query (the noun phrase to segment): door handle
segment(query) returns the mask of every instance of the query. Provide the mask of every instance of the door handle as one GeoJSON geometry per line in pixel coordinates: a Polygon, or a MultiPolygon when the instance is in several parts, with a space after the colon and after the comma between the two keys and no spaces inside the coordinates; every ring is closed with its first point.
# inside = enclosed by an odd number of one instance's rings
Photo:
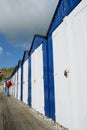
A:
{"type": "Polygon", "coordinates": [[[69,73],[69,69],[65,69],[64,74],[65,77],[67,78],[68,77],[70,72],[69,73]]]}

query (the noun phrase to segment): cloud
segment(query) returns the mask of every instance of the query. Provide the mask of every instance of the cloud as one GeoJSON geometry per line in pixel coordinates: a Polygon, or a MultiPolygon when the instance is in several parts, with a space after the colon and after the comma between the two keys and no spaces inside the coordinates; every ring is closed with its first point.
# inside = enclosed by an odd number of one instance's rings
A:
{"type": "Polygon", "coordinates": [[[31,42],[33,35],[38,33],[41,34],[46,34],[48,28],[54,12],[57,4],[58,2],[58,0],[0,0],[0,31],[8,35],[9,39],[11,39],[12,43],[14,44],[15,39],[17,42],[17,44],[24,44],[26,42],[28,45],[28,41],[31,42]],[[26,37],[27,36],[28,36],[27,40],[26,40],[23,42],[21,42],[22,36],[26,37]],[[21,35],[20,36],[18,39],[17,35],[21,35]]]}
{"type": "Polygon", "coordinates": [[[0,54],[2,54],[3,49],[4,48],[0,47],[0,54]]]}

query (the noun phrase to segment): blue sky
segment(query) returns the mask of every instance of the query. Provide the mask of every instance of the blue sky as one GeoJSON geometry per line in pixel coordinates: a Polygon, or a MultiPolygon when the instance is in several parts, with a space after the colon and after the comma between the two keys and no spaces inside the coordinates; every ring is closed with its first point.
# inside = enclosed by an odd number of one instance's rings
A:
{"type": "Polygon", "coordinates": [[[25,50],[29,49],[31,45],[34,34],[40,34],[45,35],[46,33],[52,18],[57,4],[58,2],[58,0],[20,0],[0,0],[0,68],[8,68],[17,65],[18,61],[18,60],[22,59],[24,51],[25,50]]]}
{"type": "Polygon", "coordinates": [[[0,35],[0,49],[1,47],[0,51],[1,49],[0,54],[0,68],[7,67],[5,68],[14,67],[15,66],[20,58],[22,58],[23,53],[24,49],[23,47],[18,47],[14,45],[9,43],[9,41],[6,36],[7,35],[1,34],[0,35]]]}

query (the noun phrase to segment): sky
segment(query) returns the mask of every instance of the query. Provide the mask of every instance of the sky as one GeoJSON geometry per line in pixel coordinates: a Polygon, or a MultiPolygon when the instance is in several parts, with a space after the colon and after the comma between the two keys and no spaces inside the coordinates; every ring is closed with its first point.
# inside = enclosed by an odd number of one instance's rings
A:
{"type": "Polygon", "coordinates": [[[54,13],[58,2],[58,0],[0,0],[0,68],[7,68],[16,66],[18,64],[18,60],[21,60],[23,57],[24,50],[28,50],[30,48],[34,34],[40,34],[45,35],[47,31],[54,13]]]}

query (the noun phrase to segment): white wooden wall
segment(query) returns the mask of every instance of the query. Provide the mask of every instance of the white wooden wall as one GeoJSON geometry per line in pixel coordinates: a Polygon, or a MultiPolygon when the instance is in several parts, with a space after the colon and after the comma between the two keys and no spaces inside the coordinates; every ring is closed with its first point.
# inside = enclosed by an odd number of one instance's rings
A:
{"type": "Polygon", "coordinates": [[[12,85],[10,89],[11,89],[10,95],[11,94],[13,97],[13,77],[14,77],[13,75],[11,79],[12,85]]]}
{"type": "Polygon", "coordinates": [[[12,84],[13,91],[12,95],[15,96],[15,87],[16,89],[15,82],[15,75],[13,75],[12,80],[13,86],[12,84]]]}
{"type": "Polygon", "coordinates": [[[14,80],[15,80],[14,84],[15,82],[15,96],[17,99],[17,71],[15,74],[14,80]]]}
{"type": "Polygon", "coordinates": [[[18,98],[20,101],[21,93],[21,68],[19,68],[18,71],[18,98]]]}
{"type": "MultiPolygon", "coordinates": [[[[9,89],[9,92],[12,96],[13,89],[12,85],[9,89]]],[[[11,80],[12,83],[12,76],[10,80],[11,80]]]]}
{"type": "Polygon", "coordinates": [[[53,34],[53,53],[54,59],[53,57],[54,61],[54,75],[55,91],[55,100],[56,114],[56,118],[57,122],[58,122],[66,127],[70,128],[71,127],[73,126],[73,120],[72,103],[72,88],[70,84],[71,84],[70,77],[68,78],[67,79],[64,75],[64,71],[67,69],[71,70],[70,69],[69,62],[70,64],[69,55],[69,50],[68,43],[67,30],[66,21],[64,21],[53,34]],[[72,116],[72,121],[71,119],[72,116]]]}
{"type": "Polygon", "coordinates": [[[44,114],[44,90],[43,75],[43,58],[42,49],[42,45],[40,45],[33,53],[31,57],[31,79],[32,91],[32,95],[31,93],[32,97],[32,106],[36,111],[40,111],[39,112],[44,114]]]}
{"type": "Polygon", "coordinates": [[[87,93],[86,95],[87,89],[87,78],[86,73],[87,75],[87,68],[86,70],[87,64],[87,1],[85,0],[77,7],[77,9],[73,11],[71,15],[69,17],[68,22],[69,24],[68,29],[68,31],[70,27],[69,39],[70,45],[71,64],[72,77],[73,95],[73,99],[74,105],[73,103],[74,110],[75,128],[77,130],[86,130],[87,128],[87,93]]]}
{"type": "Polygon", "coordinates": [[[28,59],[24,62],[23,67],[23,102],[27,104],[28,104],[28,66],[29,68],[28,63],[28,59]]]}
{"type": "Polygon", "coordinates": [[[85,0],[83,0],[73,11],[69,16],[65,18],[63,22],[54,32],[52,36],[53,40],[53,48],[54,68],[54,73],[55,93],[55,97],[56,117],[56,121],[68,128],[70,129],[68,130],[86,130],[87,128],[87,78],[86,73],[87,75],[87,68],[86,70],[87,64],[87,1],[85,0]],[[64,76],[64,72],[66,69],[69,70],[69,75],[67,78],[64,76]]]}

